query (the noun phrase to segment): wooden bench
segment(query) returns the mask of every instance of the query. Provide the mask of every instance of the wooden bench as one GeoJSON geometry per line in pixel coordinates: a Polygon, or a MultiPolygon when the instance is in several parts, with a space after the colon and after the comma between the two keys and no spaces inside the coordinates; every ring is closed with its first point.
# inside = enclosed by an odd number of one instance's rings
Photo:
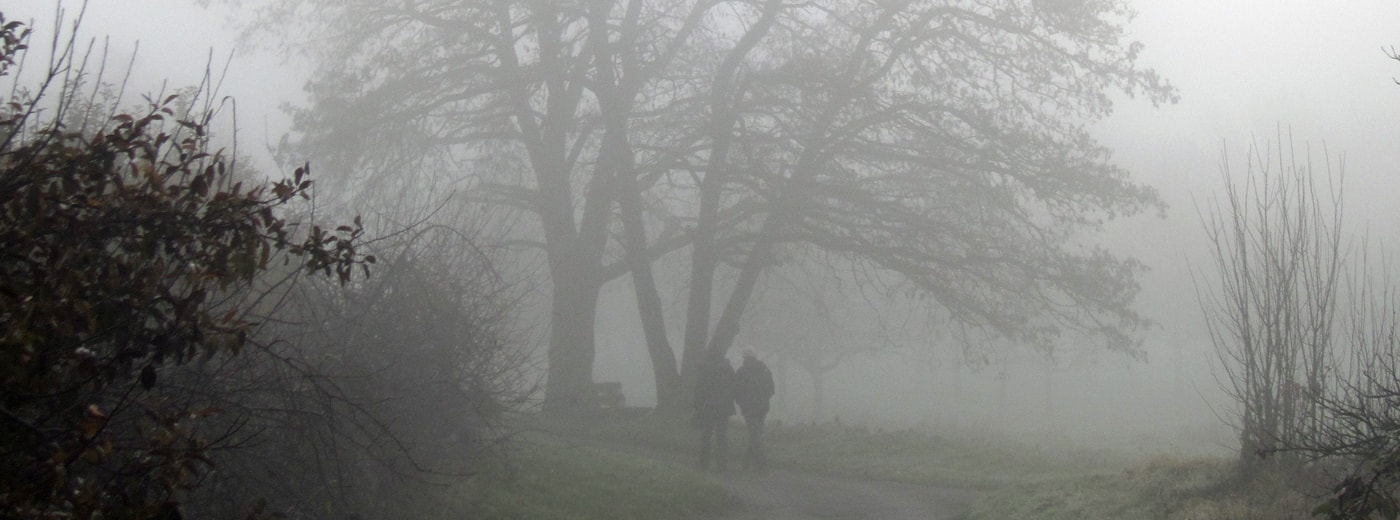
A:
{"type": "Polygon", "coordinates": [[[594,384],[594,401],[601,409],[621,409],[625,407],[625,397],[622,391],[622,382],[598,382],[594,384]]]}

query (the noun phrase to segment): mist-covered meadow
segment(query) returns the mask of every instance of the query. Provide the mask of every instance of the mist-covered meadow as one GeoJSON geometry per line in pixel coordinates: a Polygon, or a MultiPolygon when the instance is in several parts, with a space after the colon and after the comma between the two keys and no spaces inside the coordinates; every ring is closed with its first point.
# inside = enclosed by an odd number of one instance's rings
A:
{"type": "Polygon", "coordinates": [[[1125,0],[595,0],[591,1],[63,0],[0,7],[0,244],[0,518],[464,518],[1392,518],[1399,509],[1395,409],[1400,393],[1393,252],[1400,134],[1400,8],[1389,2],[1156,2],[1125,0]],[[747,377],[771,372],[772,393],[756,413],[747,377]]]}

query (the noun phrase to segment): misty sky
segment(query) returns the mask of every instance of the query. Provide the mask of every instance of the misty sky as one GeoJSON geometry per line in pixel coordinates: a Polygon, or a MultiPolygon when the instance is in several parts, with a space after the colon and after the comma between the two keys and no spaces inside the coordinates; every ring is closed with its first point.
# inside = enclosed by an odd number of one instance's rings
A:
{"type": "MultiPolygon", "coordinates": [[[[1354,223],[1369,222],[1372,239],[1391,247],[1400,241],[1391,230],[1400,224],[1400,97],[1400,63],[1387,58],[1381,49],[1400,46],[1400,2],[1391,0],[1154,0],[1138,2],[1139,15],[1128,31],[1147,46],[1141,58],[1180,88],[1181,103],[1156,109],[1141,100],[1122,100],[1114,117],[1096,127],[1101,138],[1138,179],[1157,187],[1170,206],[1167,220],[1141,216],[1109,228],[1108,237],[1116,251],[1137,256],[1154,269],[1144,282],[1143,311],[1170,329],[1192,329],[1200,327],[1187,261],[1204,264],[1201,233],[1193,201],[1215,197],[1222,146],[1228,146],[1230,161],[1239,163],[1252,137],[1272,139],[1280,129],[1292,133],[1300,154],[1310,149],[1320,167],[1324,141],[1335,162],[1345,153],[1348,176],[1348,215],[1354,223]]],[[[110,36],[114,61],[125,63],[136,40],[142,41],[134,75],[138,94],[158,88],[163,77],[174,87],[197,83],[211,51],[218,67],[236,47],[236,36],[219,7],[201,9],[195,0],[91,0],[83,30],[87,36],[110,36]]],[[[236,53],[223,92],[239,99],[240,141],[245,152],[254,153],[286,131],[286,120],[277,107],[284,102],[301,100],[302,67],[286,63],[279,57],[242,51],[236,53]]],[[[37,20],[35,47],[46,45],[55,3],[47,0],[24,0],[3,8],[11,20],[37,20]]],[[[68,1],[69,11],[77,10],[80,2],[68,1]]]]}
{"type": "MultiPolygon", "coordinates": [[[[1129,28],[1133,36],[1147,44],[1142,59],[1180,87],[1182,103],[1157,110],[1142,102],[1124,102],[1113,120],[1106,123],[1104,136],[1125,158],[1160,144],[1190,142],[1208,148],[1207,164],[1216,164],[1220,141],[1244,141],[1253,133],[1267,132],[1280,123],[1291,126],[1300,140],[1326,141],[1351,156],[1353,170],[1400,136],[1400,88],[1391,79],[1400,76],[1400,63],[1387,60],[1381,48],[1400,45],[1400,2],[1389,0],[1157,0],[1137,2],[1138,17],[1129,28]]],[[[147,85],[158,85],[156,78],[168,78],[174,86],[197,81],[211,49],[219,65],[236,46],[236,34],[224,20],[223,8],[200,9],[195,0],[90,0],[84,32],[92,37],[110,36],[115,55],[124,59],[138,39],[142,45],[135,73],[147,85]]],[[[248,51],[236,53],[225,93],[239,97],[245,131],[261,134],[266,119],[269,132],[280,136],[285,123],[276,107],[283,101],[300,99],[301,70],[277,58],[248,51]]],[[[41,38],[47,35],[55,1],[26,0],[5,8],[10,19],[36,19],[41,38]]],[[[63,5],[75,12],[80,2],[69,0],[63,5]]],[[[1144,179],[1155,172],[1142,171],[1144,179]]]]}
{"type": "MultiPolygon", "coordinates": [[[[1272,138],[1279,126],[1292,130],[1297,144],[1328,145],[1334,155],[1346,153],[1350,179],[1361,185],[1382,181],[1391,189],[1400,148],[1400,88],[1392,79],[1400,76],[1400,63],[1387,59],[1381,48],[1400,47],[1400,2],[1377,0],[1338,2],[1315,0],[1178,0],[1139,2],[1140,15],[1131,29],[1147,46],[1142,58],[1181,88],[1182,100],[1178,106],[1155,110],[1143,103],[1123,103],[1102,137],[1117,149],[1125,162],[1172,197],[1180,188],[1178,173],[1191,173],[1190,186],[1197,190],[1215,179],[1222,142],[1241,153],[1252,135],[1272,138]],[[1172,159],[1184,161],[1183,171],[1173,173],[1171,165],[1153,164],[1168,149],[1172,159]],[[1179,153],[1189,146],[1203,148],[1196,157],[1181,157],[1179,153]]],[[[1368,212],[1395,190],[1368,189],[1357,193],[1352,208],[1368,212]]]]}

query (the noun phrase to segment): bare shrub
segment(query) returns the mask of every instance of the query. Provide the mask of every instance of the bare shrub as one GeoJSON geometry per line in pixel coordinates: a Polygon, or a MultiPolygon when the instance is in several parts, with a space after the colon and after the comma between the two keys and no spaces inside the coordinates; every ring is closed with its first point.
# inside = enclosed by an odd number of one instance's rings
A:
{"type": "Polygon", "coordinates": [[[1223,374],[1220,381],[1237,405],[1230,413],[1240,436],[1239,462],[1247,469],[1290,446],[1301,445],[1318,433],[1323,415],[1317,400],[1328,392],[1338,290],[1348,249],[1342,238],[1341,170],[1333,173],[1324,153],[1325,175],[1314,171],[1310,150],[1300,159],[1298,150],[1281,139],[1276,143],[1250,146],[1244,176],[1232,177],[1228,158],[1221,167],[1226,186],[1224,200],[1208,207],[1201,218],[1211,242],[1217,278],[1204,286],[1198,282],[1198,292],[1223,374]]]}

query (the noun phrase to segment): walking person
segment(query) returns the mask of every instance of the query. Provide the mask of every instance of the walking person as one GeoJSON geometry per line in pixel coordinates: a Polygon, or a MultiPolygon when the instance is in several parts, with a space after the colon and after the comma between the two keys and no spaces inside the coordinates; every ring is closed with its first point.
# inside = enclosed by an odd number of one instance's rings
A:
{"type": "Polygon", "coordinates": [[[774,382],[770,369],[750,350],[745,350],[743,361],[736,374],[736,393],[735,398],[747,428],[748,442],[744,460],[744,468],[762,470],[766,469],[766,458],[763,446],[763,434],[765,417],[769,410],[770,400],[774,393],[774,382]]]}
{"type": "Polygon", "coordinates": [[[727,430],[729,418],[735,414],[735,371],[721,351],[705,353],[699,369],[694,401],[694,415],[692,424],[701,430],[699,465],[702,470],[711,470],[711,448],[713,443],[714,464],[713,469],[725,472],[727,464],[727,430]]]}

